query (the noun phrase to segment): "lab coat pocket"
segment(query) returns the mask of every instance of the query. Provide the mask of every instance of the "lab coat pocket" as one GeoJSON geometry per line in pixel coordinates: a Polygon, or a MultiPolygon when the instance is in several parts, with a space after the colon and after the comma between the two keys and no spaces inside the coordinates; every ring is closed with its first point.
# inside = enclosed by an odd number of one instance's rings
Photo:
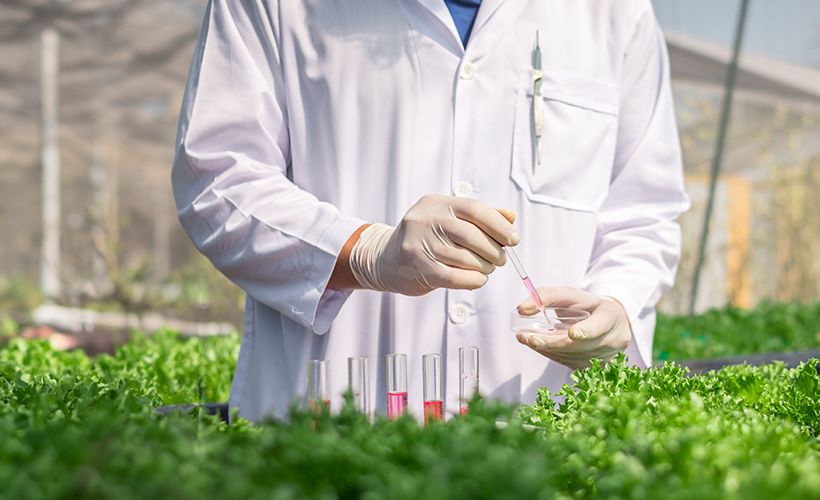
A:
{"type": "Polygon", "coordinates": [[[543,125],[541,143],[541,163],[537,162],[533,107],[534,70],[526,66],[520,73],[514,128],[511,174],[512,179],[530,201],[579,211],[594,212],[600,207],[608,191],[614,156],[617,131],[619,90],[617,86],[576,75],[548,70],[544,72],[542,79],[543,111],[543,125]]]}

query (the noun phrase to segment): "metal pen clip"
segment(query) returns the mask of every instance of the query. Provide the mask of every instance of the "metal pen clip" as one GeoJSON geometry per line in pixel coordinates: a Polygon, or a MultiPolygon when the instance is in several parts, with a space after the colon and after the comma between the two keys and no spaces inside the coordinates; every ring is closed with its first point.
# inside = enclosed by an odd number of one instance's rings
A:
{"type": "Polygon", "coordinates": [[[543,124],[543,106],[542,83],[542,79],[541,52],[539,42],[539,29],[536,32],[536,43],[533,66],[534,70],[533,108],[533,120],[535,135],[535,146],[538,166],[541,164],[541,151],[543,124]]]}

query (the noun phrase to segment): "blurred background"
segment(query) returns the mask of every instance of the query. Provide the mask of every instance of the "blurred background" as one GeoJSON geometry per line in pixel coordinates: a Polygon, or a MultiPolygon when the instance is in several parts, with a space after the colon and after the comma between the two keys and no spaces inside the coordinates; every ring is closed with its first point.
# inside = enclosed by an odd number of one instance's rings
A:
{"type": "MultiPolygon", "coordinates": [[[[192,334],[225,332],[241,326],[243,293],[220,275],[195,250],[177,222],[170,183],[177,118],[193,49],[205,9],[204,0],[0,0],[0,318],[4,323],[47,323],[77,332],[145,328],[166,324],[192,334]]],[[[815,0],[753,0],[749,1],[719,174],[717,179],[694,312],[731,305],[748,309],[763,301],[817,301],[820,290],[820,3],[815,0]]],[[[681,219],[684,237],[683,257],[675,288],[663,298],[660,309],[670,314],[689,314],[724,103],[741,10],[741,0],[652,0],[667,39],[687,186],[693,206],[681,219]]]]}

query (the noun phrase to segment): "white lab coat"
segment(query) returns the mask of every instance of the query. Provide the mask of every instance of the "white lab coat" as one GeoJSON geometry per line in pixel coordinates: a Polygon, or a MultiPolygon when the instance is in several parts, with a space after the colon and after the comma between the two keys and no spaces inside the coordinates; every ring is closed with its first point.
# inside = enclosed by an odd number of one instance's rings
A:
{"type": "Polygon", "coordinates": [[[347,357],[369,355],[373,406],[378,413],[385,409],[385,354],[396,351],[408,354],[409,409],[422,415],[421,358],[424,353],[442,353],[446,413],[458,410],[458,348],[469,344],[480,347],[480,392],[492,398],[532,404],[538,387],[556,389],[568,381],[569,370],[517,343],[509,328],[509,313],[528,296],[512,266],[499,267],[483,288],[475,291],[438,290],[420,298],[368,291],[345,293],[325,289],[340,249],[357,227],[369,221],[396,225],[409,207],[428,192],[469,196],[516,212],[521,241],[517,251],[536,286],[573,286],[616,298],[625,306],[633,327],[632,362],[650,363],[656,303],[672,283],[679,256],[680,234],[676,219],[687,207],[665,45],[648,0],[483,0],[465,51],[443,0],[211,0],[197,45],[181,112],[172,179],[180,221],[198,248],[227,276],[248,292],[242,343],[229,404],[248,420],[286,416],[292,399],[305,399],[307,360],[329,358],[336,410],[347,385],[347,357]],[[532,126],[533,56],[536,30],[540,30],[544,75],[543,164],[536,164],[532,126]]]}

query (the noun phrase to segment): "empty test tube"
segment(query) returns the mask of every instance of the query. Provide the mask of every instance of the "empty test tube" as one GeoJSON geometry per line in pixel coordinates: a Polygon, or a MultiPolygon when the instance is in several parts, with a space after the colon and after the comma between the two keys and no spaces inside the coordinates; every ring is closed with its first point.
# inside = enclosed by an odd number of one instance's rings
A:
{"type": "Polygon", "coordinates": [[[465,415],[468,410],[469,403],[478,392],[479,380],[479,351],[478,347],[472,346],[466,346],[459,349],[460,394],[460,415],[465,415]]]}
{"type": "Polygon", "coordinates": [[[330,409],[330,385],[329,360],[310,360],[308,363],[308,395],[311,413],[316,414],[327,413],[330,409]]]}
{"type": "Polygon", "coordinates": [[[424,414],[424,421],[426,426],[433,421],[439,421],[443,420],[443,395],[441,354],[426,354],[422,356],[423,366],[423,392],[424,414]]]}
{"type": "Polygon", "coordinates": [[[371,413],[370,404],[368,357],[363,357],[352,357],[348,358],[348,364],[349,386],[354,398],[354,403],[358,411],[370,417],[371,413]]]}
{"type": "Polygon", "coordinates": [[[406,411],[407,403],[407,358],[406,354],[394,353],[387,355],[387,414],[388,418],[395,419],[399,417],[406,411]]]}

